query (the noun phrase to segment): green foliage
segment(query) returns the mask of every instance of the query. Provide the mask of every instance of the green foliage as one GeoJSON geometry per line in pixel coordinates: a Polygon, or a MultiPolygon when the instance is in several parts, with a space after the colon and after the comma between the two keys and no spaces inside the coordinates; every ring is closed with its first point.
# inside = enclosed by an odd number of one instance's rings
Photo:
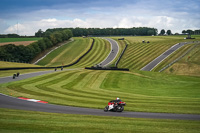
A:
{"type": "Polygon", "coordinates": [[[42,51],[44,51],[46,49],[46,45],[44,41],[45,40],[40,40],[37,42],[39,47],[41,50],[42,51]]]}
{"type": "Polygon", "coordinates": [[[189,29],[187,30],[183,30],[182,32],[183,34],[187,33],[191,35],[200,35],[200,29],[196,30],[193,30],[189,29]]]}
{"type": "Polygon", "coordinates": [[[62,28],[48,29],[45,31],[45,35],[48,32],[52,32],[59,31],[65,29],[71,30],[73,34],[73,36],[77,37],[80,36],[86,36],[90,35],[97,36],[102,36],[102,35],[106,36],[110,35],[108,36],[115,35],[143,35],[141,36],[148,35],[157,35],[157,29],[153,28],[143,27],[137,27],[139,28],[134,27],[132,28],[102,28],[103,29],[97,28],[62,28]]]}
{"type": "Polygon", "coordinates": [[[35,36],[38,37],[43,37],[44,36],[44,32],[40,29],[39,28],[38,32],[35,33],[35,36]]]}
{"type": "Polygon", "coordinates": [[[53,44],[50,39],[49,41],[49,38],[45,37],[43,38],[45,45],[46,43],[46,47],[49,48],[53,46],[53,44]]]}
{"type": "Polygon", "coordinates": [[[2,34],[2,36],[0,33],[0,38],[16,38],[21,37],[17,34],[4,34],[6,35],[2,34]]]}
{"type": "Polygon", "coordinates": [[[165,30],[163,28],[160,32],[160,35],[164,35],[165,34],[165,30]]]}
{"type": "Polygon", "coordinates": [[[167,35],[171,35],[171,33],[172,35],[171,30],[167,30],[167,35]]]}
{"type": "Polygon", "coordinates": [[[33,47],[34,51],[35,56],[36,55],[40,53],[41,51],[41,50],[37,42],[36,42],[32,43],[33,44],[26,46],[29,47],[33,47]]]}

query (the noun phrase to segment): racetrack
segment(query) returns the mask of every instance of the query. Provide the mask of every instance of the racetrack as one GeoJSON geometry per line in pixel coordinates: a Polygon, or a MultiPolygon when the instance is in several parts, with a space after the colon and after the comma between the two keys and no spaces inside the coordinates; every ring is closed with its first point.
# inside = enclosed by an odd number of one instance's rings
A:
{"type": "Polygon", "coordinates": [[[24,100],[4,95],[5,94],[0,94],[0,108],[18,109],[23,110],[33,111],[48,112],[55,113],[74,114],[88,115],[105,116],[113,116],[124,117],[143,118],[164,119],[173,119],[192,120],[200,120],[200,115],[182,114],[177,114],[159,113],[153,113],[135,112],[104,112],[103,109],[97,109],[85,108],[66,106],[56,105],[50,104],[38,103],[24,100]]]}
{"type": "Polygon", "coordinates": [[[116,57],[119,51],[119,47],[117,42],[115,40],[108,38],[102,38],[108,40],[111,45],[111,51],[107,58],[105,60],[98,64],[99,67],[105,67],[109,65],[116,57]]]}
{"type": "MultiPolygon", "coordinates": [[[[125,111],[121,113],[117,112],[104,112],[103,109],[99,109],[83,108],[77,107],[63,106],[59,105],[47,104],[32,102],[19,99],[13,97],[7,96],[3,94],[0,94],[0,108],[18,109],[23,110],[37,111],[46,112],[58,113],[73,114],[91,115],[104,116],[113,116],[124,117],[143,118],[163,119],[173,119],[192,120],[200,120],[200,115],[182,114],[178,114],[160,113],[155,113],[135,112],[127,112],[125,111]]],[[[20,75],[18,78],[14,79],[11,77],[0,78],[0,83],[12,82],[13,81],[20,80],[36,76],[49,73],[55,72],[53,69],[52,71],[36,72],[37,73],[26,74],[20,75]]],[[[108,62],[105,60],[103,60],[107,62],[101,62],[105,64],[101,66],[105,66],[114,59],[117,54],[118,49],[115,49],[114,53],[110,59],[108,55],[108,57],[107,60],[109,58],[108,62]]],[[[125,109],[126,111],[126,106],[125,109]]]]}
{"type": "Polygon", "coordinates": [[[150,71],[163,61],[165,59],[169,56],[174,52],[183,46],[187,44],[190,44],[194,42],[181,42],[183,43],[179,43],[174,45],[162,54],[148,64],[141,69],[141,70],[146,71],[150,71]]]}

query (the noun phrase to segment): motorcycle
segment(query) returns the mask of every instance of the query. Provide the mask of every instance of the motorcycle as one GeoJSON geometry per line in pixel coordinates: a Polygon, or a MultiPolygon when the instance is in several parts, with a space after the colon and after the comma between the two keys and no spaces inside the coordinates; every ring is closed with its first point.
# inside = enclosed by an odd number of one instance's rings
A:
{"type": "Polygon", "coordinates": [[[122,112],[124,109],[124,105],[125,107],[126,103],[121,101],[122,100],[113,100],[109,102],[108,103],[108,104],[104,109],[105,112],[110,111],[118,112],[122,112]]]}

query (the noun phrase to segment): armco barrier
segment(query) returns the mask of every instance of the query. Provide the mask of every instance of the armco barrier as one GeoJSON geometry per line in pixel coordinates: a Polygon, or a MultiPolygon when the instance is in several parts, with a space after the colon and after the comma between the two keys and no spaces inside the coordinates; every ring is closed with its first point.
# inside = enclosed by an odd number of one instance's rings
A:
{"type": "Polygon", "coordinates": [[[85,69],[96,70],[112,70],[125,71],[129,71],[129,69],[125,68],[120,68],[114,67],[108,68],[94,67],[85,67],[85,69]]]}
{"type": "Polygon", "coordinates": [[[118,64],[124,53],[128,45],[126,43],[126,45],[122,52],[120,56],[115,64],[115,66],[116,68],[118,64]]]}
{"type": "Polygon", "coordinates": [[[93,40],[92,44],[86,53],[85,53],[74,62],[70,64],[62,66],[50,67],[20,67],[6,68],[0,68],[0,71],[5,70],[14,70],[29,69],[51,69],[64,67],[68,67],[76,64],[86,55],[92,50],[95,40],[95,39],[92,38],[93,40]]]}

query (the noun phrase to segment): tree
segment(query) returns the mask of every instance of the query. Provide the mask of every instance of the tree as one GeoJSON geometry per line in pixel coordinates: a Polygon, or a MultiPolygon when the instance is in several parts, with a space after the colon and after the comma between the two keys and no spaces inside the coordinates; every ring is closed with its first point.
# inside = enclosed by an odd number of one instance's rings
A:
{"type": "Polygon", "coordinates": [[[184,34],[187,32],[184,30],[181,32],[184,34]]]}
{"type": "Polygon", "coordinates": [[[53,46],[53,44],[50,39],[49,39],[46,37],[43,38],[43,39],[45,43],[47,48],[49,48],[53,46]]]}
{"type": "Polygon", "coordinates": [[[43,37],[44,33],[40,28],[38,31],[38,32],[35,33],[35,36],[38,37],[43,37]]]}
{"type": "Polygon", "coordinates": [[[40,53],[41,51],[41,50],[37,42],[35,42],[30,45],[27,46],[32,46],[34,50],[35,54],[36,55],[40,53]]]}
{"type": "Polygon", "coordinates": [[[43,39],[39,40],[38,41],[38,45],[42,52],[43,51],[46,49],[46,45],[43,39]]]}
{"type": "Polygon", "coordinates": [[[185,32],[191,35],[194,34],[194,31],[193,31],[189,29],[185,32]]]}
{"type": "Polygon", "coordinates": [[[171,30],[167,30],[167,35],[171,35],[171,33],[172,35],[171,30]]]}
{"type": "Polygon", "coordinates": [[[154,35],[154,30],[148,30],[147,34],[150,35],[154,35]]]}
{"type": "Polygon", "coordinates": [[[44,33],[44,37],[46,37],[50,38],[50,35],[53,33],[49,31],[47,31],[44,33]]]}
{"type": "Polygon", "coordinates": [[[160,35],[164,35],[165,34],[165,30],[163,28],[160,33],[160,35]]]}
{"type": "Polygon", "coordinates": [[[200,34],[200,30],[195,30],[194,33],[195,35],[199,35],[200,34]]]}

